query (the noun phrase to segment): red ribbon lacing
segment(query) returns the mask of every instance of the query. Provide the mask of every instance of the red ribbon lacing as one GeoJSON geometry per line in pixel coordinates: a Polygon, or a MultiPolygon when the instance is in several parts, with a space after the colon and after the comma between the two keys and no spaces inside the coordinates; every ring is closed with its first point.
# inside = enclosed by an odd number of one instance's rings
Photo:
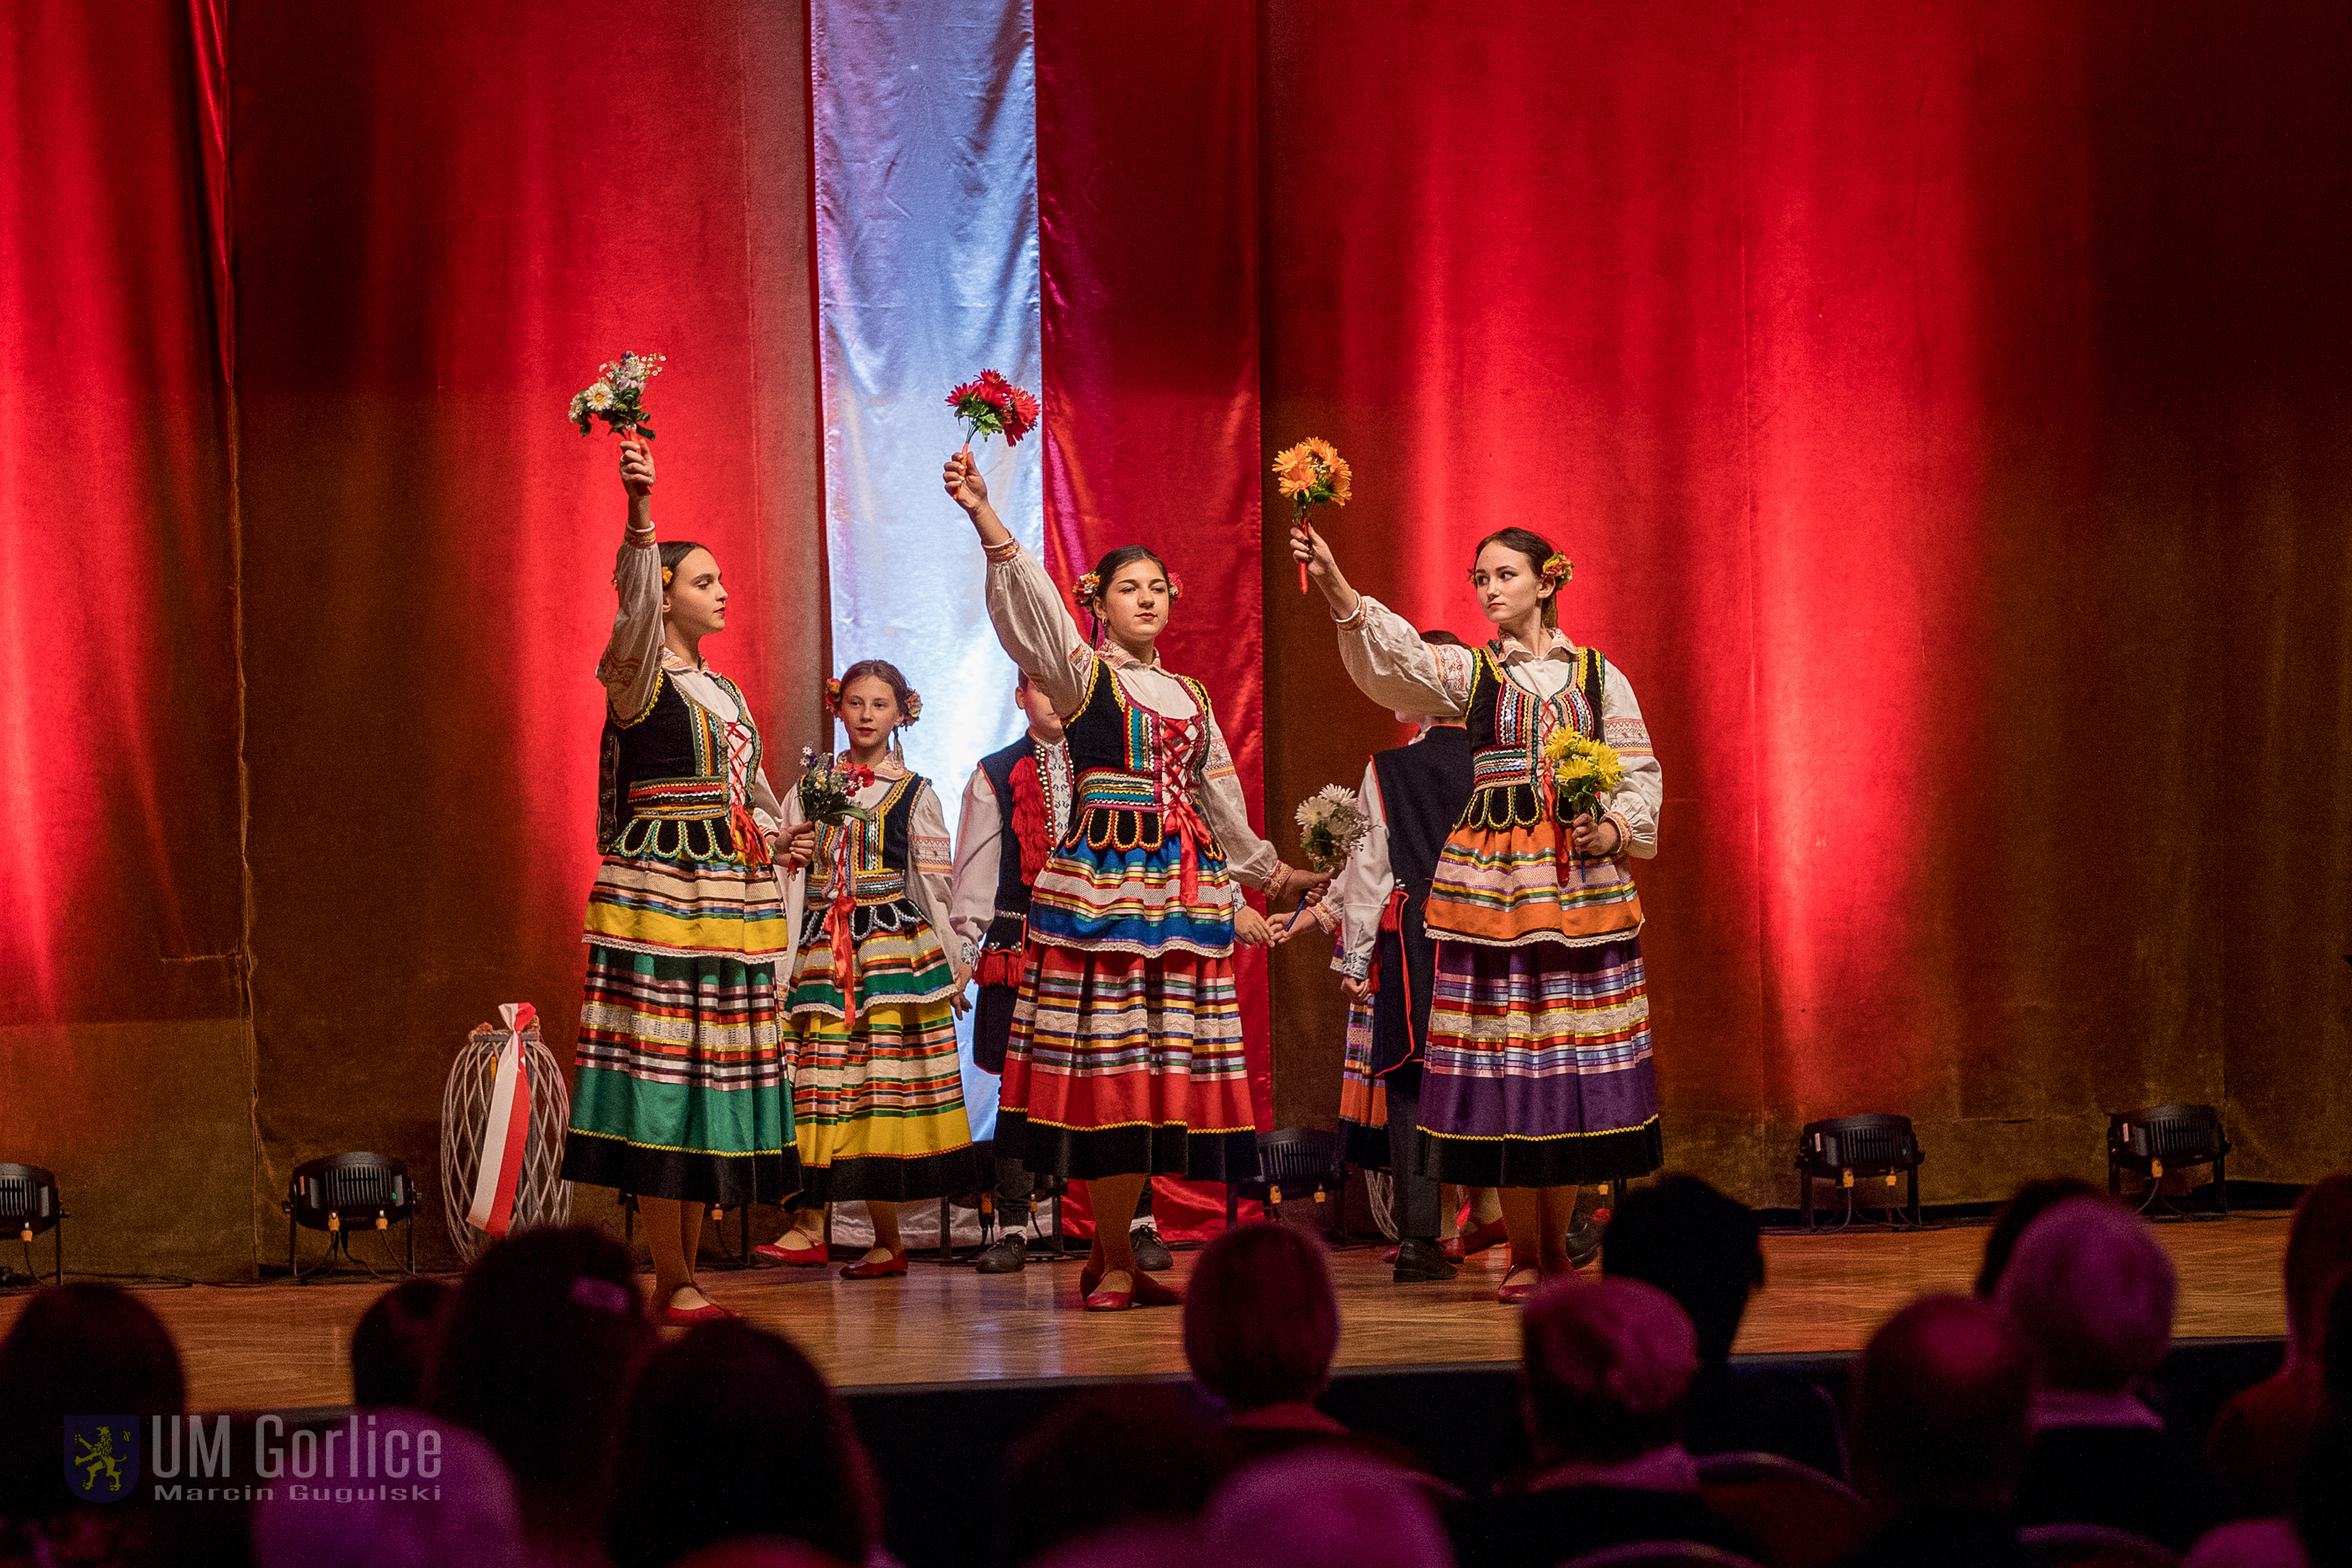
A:
{"type": "Polygon", "coordinates": [[[856,1022],[856,945],[853,928],[856,904],[853,876],[845,866],[836,872],[835,890],[824,924],[829,942],[834,979],[842,993],[845,1027],[854,1031],[856,1022]]]}
{"type": "Polygon", "coordinates": [[[1192,721],[1162,718],[1167,733],[1160,761],[1160,788],[1163,830],[1173,828],[1180,846],[1180,900],[1188,906],[1197,903],[1202,848],[1213,839],[1184,783],[1185,765],[1193,749],[1192,721]]]}

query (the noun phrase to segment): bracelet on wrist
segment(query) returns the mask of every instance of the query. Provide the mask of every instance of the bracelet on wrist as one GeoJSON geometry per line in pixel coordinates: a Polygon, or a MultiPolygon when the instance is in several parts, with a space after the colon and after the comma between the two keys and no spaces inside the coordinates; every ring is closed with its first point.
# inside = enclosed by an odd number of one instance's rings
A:
{"type": "Polygon", "coordinates": [[[1011,560],[1019,553],[1021,548],[1018,539],[1008,539],[1000,544],[984,545],[984,554],[990,563],[1000,563],[1011,560]]]}

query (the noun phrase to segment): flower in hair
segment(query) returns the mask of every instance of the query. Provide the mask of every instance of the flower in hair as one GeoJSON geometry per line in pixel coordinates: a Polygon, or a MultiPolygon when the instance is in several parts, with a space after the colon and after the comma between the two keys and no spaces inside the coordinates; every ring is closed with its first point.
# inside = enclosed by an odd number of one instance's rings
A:
{"type": "Polygon", "coordinates": [[[667,588],[672,585],[674,575],[674,569],[665,565],[661,570],[660,574],[663,586],[667,588]]]}
{"type": "Polygon", "coordinates": [[[1562,583],[1572,577],[1574,564],[1560,552],[1555,551],[1541,565],[1538,574],[1545,584],[1556,588],[1562,583]]]}
{"type": "Polygon", "coordinates": [[[1089,571],[1079,577],[1074,585],[1075,597],[1081,606],[1093,604],[1099,598],[1101,590],[1099,573],[1089,571]]]}
{"type": "Polygon", "coordinates": [[[1167,572],[1166,576],[1169,595],[1171,600],[1180,599],[1183,594],[1183,584],[1180,574],[1171,569],[1167,572]]]}
{"type": "Polygon", "coordinates": [[[923,706],[921,695],[919,691],[909,689],[902,706],[905,716],[903,723],[911,726],[919,719],[923,706]]]}
{"type": "Polygon", "coordinates": [[[824,685],[824,703],[828,710],[838,710],[842,697],[843,686],[841,679],[829,678],[824,685]]]}

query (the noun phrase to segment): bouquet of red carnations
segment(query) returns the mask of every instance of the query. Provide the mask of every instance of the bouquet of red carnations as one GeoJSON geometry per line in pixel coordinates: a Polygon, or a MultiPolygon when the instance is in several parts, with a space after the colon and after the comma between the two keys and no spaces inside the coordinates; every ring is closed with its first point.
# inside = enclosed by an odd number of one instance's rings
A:
{"type": "Polygon", "coordinates": [[[1039,400],[992,369],[982,371],[977,379],[954,387],[946,399],[964,428],[964,446],[991,435],[1002,435],[1009,446],[1015,445],[1036,426],[1040,414],[1039,400]]]}

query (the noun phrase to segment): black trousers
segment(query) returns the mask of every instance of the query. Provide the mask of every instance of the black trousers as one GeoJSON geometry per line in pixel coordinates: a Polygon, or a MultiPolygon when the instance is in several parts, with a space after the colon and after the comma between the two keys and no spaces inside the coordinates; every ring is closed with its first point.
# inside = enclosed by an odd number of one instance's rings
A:
{"type": "Polygon", "coordinates": [[[1423,1067],[1415,1060],[1400,1065],[1383,1079],[1386,1099],[1393,1215],[1399,1238],[1437,1239],[1443,1218],[1442,1184],[1427,1169],[1427,1139],[1417,1131],[1423,1067]]]}
{"type": "MultiPolygon", "coordinates": [[[[1000,1148],[994,1157],[996,1173],[995,1208],[1001,1222],[1009,1227],[1026,1226],[1034,1209],[1036,1179],[1017,1156],[1000,1148]]],[[[1139,1199],[1135,1217],[1148,1220],[1151,1215],[1151,1190],[1148,1183],[1139,1199]]]]}

